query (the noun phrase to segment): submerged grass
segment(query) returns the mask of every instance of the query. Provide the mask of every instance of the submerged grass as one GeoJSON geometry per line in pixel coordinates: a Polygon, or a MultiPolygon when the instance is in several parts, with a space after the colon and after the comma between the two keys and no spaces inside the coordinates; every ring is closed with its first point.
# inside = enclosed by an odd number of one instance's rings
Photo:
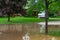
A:
{"type": "Polygon", "coordinates": [[[60,36],[60,29],[59,28],[55,30],[54,29],[48,32],[48,35],[55,36],[60,36]]]}

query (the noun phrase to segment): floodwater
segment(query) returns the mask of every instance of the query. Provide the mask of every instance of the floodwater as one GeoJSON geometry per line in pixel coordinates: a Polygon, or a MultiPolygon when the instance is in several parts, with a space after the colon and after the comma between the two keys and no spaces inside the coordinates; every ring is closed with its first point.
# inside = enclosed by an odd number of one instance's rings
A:
{"type": "MultiPolygon", "coordinates": [[[[28,33],[28,35],[30,37],[30,40],[44,40],[46,36],[44,34],[45,33],[45,26],[42,32],[42,33],[40,31],[41,30],[40,28],[41,28],[41,25],[37,24],[37,23],[28,23],[28,24],[6,24],[5,26],[4,24],[0,24],[0,40],[23,40],[22,37],[28,33]]],[[[54,30],[60,29],[60,26],[56,25],[56,26],[52,26],[50,25],[48,26],[48,28],[50,32],[52,31],[53,32],[54,30]],[[52,30],[53,30],[53,31],[52,30]]],[[[60,37],[57,37],[57,36],[50,36],[50,35],[48,35],[48,40],[52,40],[52,38],[56,38],[56,40],[60,40],[60,37]]]]}

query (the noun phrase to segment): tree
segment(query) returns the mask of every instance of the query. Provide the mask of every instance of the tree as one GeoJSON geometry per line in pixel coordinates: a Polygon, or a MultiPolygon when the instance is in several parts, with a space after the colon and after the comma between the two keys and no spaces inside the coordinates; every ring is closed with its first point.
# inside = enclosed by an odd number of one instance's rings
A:
{"type": "Polygon", "coordinates": [[[23,6],[26,5],[27,1],[28,0],[1,0],[0,3],[0,7],[3,13],[8,15],[8,23],[10,20],[10,16],[14,13],[19,13],[24,14],[22,12],[24,11],[23,6]]]}
{"type": "MultiPolygon", "coordinates": [[[[33,2],[35,1],[31,0],[29,1],[34,1],[32,2],[31,2],[29,10],[28,8],[29,15],[31,15],[33,10],[37,10],[37,15],[40,11],[44,11],[45,9],[45,1],[43,0],[38,0],[38,2],[36,3],[33,2]],[[31,6],[31,4],[32,4],[32,5],[31,6]]],[[[53,14],[59,11],[60,9],[60,0],[48,0],[48,3],[49,7],[48,5],[49,15],[52,14],[53,14]]]]}
{"type": "Polygon", "coordinates": [[[29,15],[30,16],[34,16],[32,14],[35,9],[37,15],[35,16],[37,16],[40,11],[44,10],[44,4],[45,6],[44,1],[40,0],[36,0],[38,1],[36,3],[35,0],[30,0],[30,3],[28,11],[29,15]]]}

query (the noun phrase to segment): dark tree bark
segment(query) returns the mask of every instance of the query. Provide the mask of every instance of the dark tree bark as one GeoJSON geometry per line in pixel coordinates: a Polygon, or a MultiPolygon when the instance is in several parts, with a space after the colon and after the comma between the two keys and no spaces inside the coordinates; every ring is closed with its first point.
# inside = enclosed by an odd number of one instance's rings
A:
{"type": "Polygon", "coordinates": [[[8,22],[10,22],[10,13],[8,13],[8,22]]]}
{"type": "Polygon", "coordinates": [[[10,11],[12,11],[10,7],[7,7],[6,10],[7,15],[8,19],[8,22],[10,22],[10,15],[12,12],[10,11]]]}
{"type": "Polygon", "coordinates": [[[46,36],[48,33],[48,0],[45,0],[46,9],[45,12],[46,12],[45,15],[46,20],[45,21],[45,30],[46,28],[45,32],[46,36]]]}

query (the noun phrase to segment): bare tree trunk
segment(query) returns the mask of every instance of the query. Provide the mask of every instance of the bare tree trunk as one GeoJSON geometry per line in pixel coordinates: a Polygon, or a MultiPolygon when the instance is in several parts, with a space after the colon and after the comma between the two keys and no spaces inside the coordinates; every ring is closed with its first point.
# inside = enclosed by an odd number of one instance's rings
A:
{"type": "Polygon", "coordinates": [[[10,13],[8,13],[8,22],[10,22],[10,13]]]}
{"type": "Polygon", "coordinates": [[[45,32],[47,36],[48,32],[48,0],[45,0],[46,9],[45,13],[46,11],[45,16],[46,20],[45,21],[45,30],[46,28],[45,32]]]}

